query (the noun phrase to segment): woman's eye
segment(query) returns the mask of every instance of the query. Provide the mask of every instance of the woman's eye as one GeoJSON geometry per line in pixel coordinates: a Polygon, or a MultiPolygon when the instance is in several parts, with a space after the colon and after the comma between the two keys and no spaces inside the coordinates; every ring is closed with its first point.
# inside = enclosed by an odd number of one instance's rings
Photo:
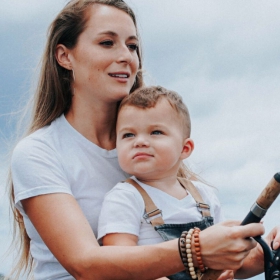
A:
{"type": "Polygon", "coordinates": [[[123,136],[123,138],[129,138],[134,137],[134,134],[132,133],[125,133],[123,136]]]}
{"type": "Polygon", "coordinates": [[[161,135],[164,133],[162,131],[156,130],[154,132],[153,130],[151,134],[154,135],[161,135]]]}
{"type": "Polygon", "coordinates": [[[137,51],[138,49],[138,45],[136,44],[129,44],[127,45],[130,50],[133,51],[137,51]]]}
{"type": "Polygon", "coordinates": [[[99,44],[103,46],[109,47],[113,46],[114,42],[110,40],[105,40],[107,41],[103,41],[99,44]]]}

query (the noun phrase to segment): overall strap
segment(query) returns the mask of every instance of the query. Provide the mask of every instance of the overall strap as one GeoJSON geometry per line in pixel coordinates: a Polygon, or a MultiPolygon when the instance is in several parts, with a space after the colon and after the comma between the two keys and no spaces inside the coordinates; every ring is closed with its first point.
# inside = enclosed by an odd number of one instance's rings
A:
{"type": "Polygon", "coordinates": [[[165,223],[164,222],[162,218],[162,211],[155,205],[153,201],[145,190],[134,180],[130,178],[129,178],[125,180],[127,181],[126,182],[132,185],[138,190],[142,197],[144,201],[145,205],[145,210],[146,212],[144,216],[143,217],[150,223],[155,227],[156,226],[162,225],[165,223]],[[158,216],[154,218],[153,219],[154,216],[158,216]]]}
{"type": "Polygon", "coordinates": [[[197,204],[196,204],[198,209],[201,213],[203,217],[206,217],[211,216],[210,211],[210,206],[204,202],[199,192],[195,186],[193,185],[191,181],[186,179],[187,178],[178,177],[177,179],[186,190],[189,191],[195,200],[197,204]]]}

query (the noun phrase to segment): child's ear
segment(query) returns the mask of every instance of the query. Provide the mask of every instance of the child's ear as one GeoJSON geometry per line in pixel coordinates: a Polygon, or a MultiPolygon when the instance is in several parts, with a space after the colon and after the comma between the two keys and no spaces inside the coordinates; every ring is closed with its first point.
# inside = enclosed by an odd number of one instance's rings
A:
{"type": "Polygon", "coordinates": [[[181,155],[181,159],[185,159],[189,157],[194,149],[194,143],[192,139],[190,138],[188,138],[184,140],[184,143],[181,155]]]}

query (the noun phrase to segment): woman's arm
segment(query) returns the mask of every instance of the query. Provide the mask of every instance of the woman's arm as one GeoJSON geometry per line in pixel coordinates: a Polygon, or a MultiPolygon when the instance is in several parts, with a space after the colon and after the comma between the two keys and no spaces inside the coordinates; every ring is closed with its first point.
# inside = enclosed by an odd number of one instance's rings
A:
{"type": "MultiPolygon", "coordinates": [[[[111,233],[113,234],[108,234],[103,237],[102,240],[104,246],[110,246],[108,245],[119,246],[137,246],[138,238],[137,236],[131,234],[121,233],[111,233]]],[[[168,280],[168,278],[166,277],[161,277],[154,280],[168,280]]]]}
{"type": "MultiPolygon", "coordinates": [[[[91,228],[76,201],[71,195],[65,194],[48,194],[21,200],[26,213],[44,241],[54,255],[67,271],[77,279],[153,279],[176,273],[184,269],[178,250],[177,240],[170,241],[151,246],[107,246],[99,247],[91,228]]],[[[243,239],[249,236],[254,236],[263,234],[263,226],[259,224],[252,224],[244,226],[238,226],[230,227],[220,224],[211,227],[201,232],[200,241],[205,265],[214,269],[238,269],[242,264],[244,259],[248,254],[250,250],[256,246],[256,241],[249,239],[243,239]]]]}
{"type": "Polygon", "coordinates": [[[121,247],[113,246],[99,247],[91,228],[76,201],[71,195],[65,194],[49,194],[26,199],[22,201],[24,209],[45,243],[54,255],[67,271],[77,279],[153,279],[180,271],[184,269],[178,250],[177,241],[168,242],[163,246],[149,246],[121,247]]]}

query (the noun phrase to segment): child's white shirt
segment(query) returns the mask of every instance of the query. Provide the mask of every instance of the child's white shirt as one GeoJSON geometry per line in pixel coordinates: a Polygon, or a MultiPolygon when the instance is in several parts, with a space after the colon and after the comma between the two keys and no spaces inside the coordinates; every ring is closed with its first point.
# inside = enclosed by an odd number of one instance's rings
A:
{"type": "MultiPolygon", "coordinates": [[[[159,234],[154,230],[153,226],[144,219],[145,207],[144,202],[142,197],[136,188],[128,183],[124,182],[120,182],[111,190],[107,193],[104,200],[99,218],[98,229],[98,236],[99,242],[105,235],[111,233],[126,233],[138,236],[138,245],[146,245],[159,243],[163,241],[159,234]]],[[[180,200],[158,189],[145,184],[139,181],[133,176],[132,178],[145,190],[159,209],[162,210],[163,219],[166,224],[180,224],[201,221],[202,217],[201,213],[197,210],[196,202],[189,192],[187,196],[180,200]]],[[[210,207],[210,211],[215,223],[221,222],[224,218],[221,210],[220,203],[215,193],[215,189],[200,182],[196,181],[191,181],[199,192],[202,198],[210,207]]]]}

